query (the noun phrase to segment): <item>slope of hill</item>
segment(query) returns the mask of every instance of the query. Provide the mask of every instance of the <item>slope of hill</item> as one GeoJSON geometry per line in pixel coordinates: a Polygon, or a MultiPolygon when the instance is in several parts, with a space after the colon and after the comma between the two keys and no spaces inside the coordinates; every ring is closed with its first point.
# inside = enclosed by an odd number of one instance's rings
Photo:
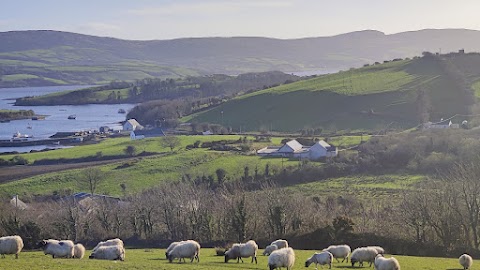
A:
{"type": "Polygon", "coordinates": [[[0,33],[0,86],[40,85],[84,82],[89,83],[102,82],[114,79],[135,79],[152,76],[160,77],[189,75],[193,72],[235,74],[248,72],[278,70],[290,72],[294,71],[315,70],[319,72],[328,72],[388,59],[409,57],[419,55],[424,51],[437,51],[440,47],[443,52],[456,51],[461,48],[470,51],[480,51],[480,31],[454,29],[425,30],[388,35],[378,31],[361,31],[334,36],[285,40],[257,37],[211,38],[189,38],[170,40],[132,41],[53,31],[17,31],[0,33]]]}
{"type": "Polygon", "coordinates": [[[457,114],[468,114],[470,107],[475,101],[472,85],[480,78],[480,54],[462,54],[438,55],[427,55],[418,59],[397,61],[362,68],[293,83],[245,95],[222,104],[210,110],[186,117],[184,121],[217,123],[237,129],[248,130],[271,129],[277,131],[296,131],[309,127],[333,131],[338,130],[382,130],[386,128],[410,128],[428,120],[436,121],[457,114]]]}

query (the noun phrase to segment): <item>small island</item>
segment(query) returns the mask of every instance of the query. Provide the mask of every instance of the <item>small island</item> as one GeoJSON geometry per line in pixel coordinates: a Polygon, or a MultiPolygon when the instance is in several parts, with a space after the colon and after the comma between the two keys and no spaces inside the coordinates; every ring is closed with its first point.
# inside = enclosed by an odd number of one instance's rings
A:
{"type": "Polygon", "coordinates": [[[0,110],[0,122],[8,122],[12,120],[16,120],[27,119],[31,118],[35,116],[35,114],[33,110],[7,110],[4,109],[0,110]]]}

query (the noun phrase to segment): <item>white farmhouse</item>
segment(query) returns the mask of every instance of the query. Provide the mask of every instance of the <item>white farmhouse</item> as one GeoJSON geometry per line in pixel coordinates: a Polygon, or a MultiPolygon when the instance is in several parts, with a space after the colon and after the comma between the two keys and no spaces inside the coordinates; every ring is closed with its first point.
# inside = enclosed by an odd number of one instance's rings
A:
{"type": "Polygon", "coordinates": [[[264,148],[257,151],[257,154],[261,156],[268,156],[273,157],[278,156],[304,159],[317,160],[324,157],[334,157],[338,155],[338,151],[336,147],[329,144],[322,140],[318,141],[314,145],[310,146],[304,146],[295,140],[291,140],[280,147],[270,146],[264,148]]]}
{"type": "Polygon", "coordinates": [[[137,140],[147,138],[155,137],[159,137],[166,136],[161,128],[153,128],[155,129],[151,129],[145,130],[147,129],[139,130],[135,130],[130,132],[130,136],[131,140],[137,140]]]}
{"type": "Polygon", "coordinates": [[[126,131],[132,131],[136,130],[143,129],[143,125],[142,127],[135,119],[128,119],[123,125],[123,130],[126,131]]]}

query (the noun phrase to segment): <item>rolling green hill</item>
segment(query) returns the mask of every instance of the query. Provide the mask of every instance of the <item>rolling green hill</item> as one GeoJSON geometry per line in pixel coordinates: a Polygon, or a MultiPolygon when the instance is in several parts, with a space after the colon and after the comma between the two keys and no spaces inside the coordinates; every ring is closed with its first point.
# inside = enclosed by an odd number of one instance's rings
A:
{"type": "Polygon", "coordinates": [[[184,121],[217,123],[237,129],[248,130],[271,129],[277,131],[297,131],[307,127],[316,128],[320,127],[326,130],[382,130],[386,128],[410,128],[428,120],[435,121],[457,114],[468,114],[475,100],[473,88],[478,86],[477,82],[480,77],[480,54],[462,54],[458,53],[438,56],[429,55],[411,60],[398,60],[318,77],[249,94],[229,101],[209,110],[184,118],[184,121]]]}
{"type": "Polygon", "coordinates": [[[480,51],[480,31],[457,29],[426,29],[389,35],[376,31],[368,30],[327,37],[318,37],[286,40],[260,37],[239,37],[187,38],[168,40],[134,41],[54,31],[22,31],[0,32],[0,87],[35,86],[69,84],[94,84],[114,80],[133,80],[152,76],[157,77],[175,77],[196,74],[234,74],[278,70],[285,72],[297,72],[306,71],[318,73],[325,73],[345,69],[388,59],[410,57],[420,54],[424,51],[436,51],[441,47],[443,52],[457,51],[462,48],[469,52],[480,51]]]}

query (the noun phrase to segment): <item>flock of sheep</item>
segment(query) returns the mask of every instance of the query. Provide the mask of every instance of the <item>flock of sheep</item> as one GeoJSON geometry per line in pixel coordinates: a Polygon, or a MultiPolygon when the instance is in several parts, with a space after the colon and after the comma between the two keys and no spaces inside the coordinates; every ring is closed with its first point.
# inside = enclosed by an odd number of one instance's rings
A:
{"type": "MultiPolygon", "coordinates": [[[[351,248],[347,245],[333,245],[317,253],[313,254],[305,263],[305,267],[309,267],[313,262],[317,270],[318,265],[328,265],[331,269],[334,257],[338,263],[341,258],[342,262],[350,260],[353,268],[357,264],[362,267],[364,262],[368,262],[370,267],[373,265],[375,270],[400,270],[400,264],[394,257],[388,258],[383,257],[384,249],[378,246],[370,246],[357,248],[351,252],[351,248]]],[[[279,269],[284,267],[288,270],[292,268],[295,262],[295,253],[286,240],[279,239],[273,242],[265,248],[263,255],[268,255],[268,266],[270,270],[279,269]]],[[[70,240],[59,240],[49,239],[44,240],[40,243],[45,255],[50,255],[54,258],[73,258],[82,259],[85,254],[85,247],[80,243],[75,244],[70,240]]],[[[187,241],[174,242],[168,247],[165,254],[170,263],[177,259],[181,261],[189,258],[191,262],[195,261],[200,262],[200,244],[193,240],[185,240],[187,241]]],[[[119,260],[123,261],[125,258],[125,251],[123,241],[117,238],[101,242],[96,245],[89,257],[90,259],[119,260]]],[[[233,244],[232,247],[225,252],[225,264],[230,260],[244,261],[242,259],[251,257],[251,262],[257,263],[257,258],[258,246],[255,241],[251,240],[245,243],[241,243],[233,244]]],[[[0,238],[0,253],[4,259],[6,254],[14,254],[17,259],[24,245],[21,236],[6,236],[0,238]]],[[[470,269],[473,263],[472,257],[467,254],[464,254],[459,257],[459,262],[464,269],[470,269]]]]}
{"type": "MultiPolygon", "coordinates": [[[[79,243],[75,244],[70,240],[59,240],[50,239],[41,241],[39,245],[42,247],[45,255],[50,255],[54,258],[71,258],[82,259],[85,255],[85,247],[79,243]]],[[[123,241],[117,238],[106,241],[103,241],[97,244],[89,257],[91,259],[116,260],[125,260],[125,251],[123,241]]],[[[7,236],[5,237],[0,237],[0,253],[4,258],[6,254],[15,254],[15,256],[18,260],[18,254],[20,253],[24,246],[22,238],[19,236],[7,236]]]]}

